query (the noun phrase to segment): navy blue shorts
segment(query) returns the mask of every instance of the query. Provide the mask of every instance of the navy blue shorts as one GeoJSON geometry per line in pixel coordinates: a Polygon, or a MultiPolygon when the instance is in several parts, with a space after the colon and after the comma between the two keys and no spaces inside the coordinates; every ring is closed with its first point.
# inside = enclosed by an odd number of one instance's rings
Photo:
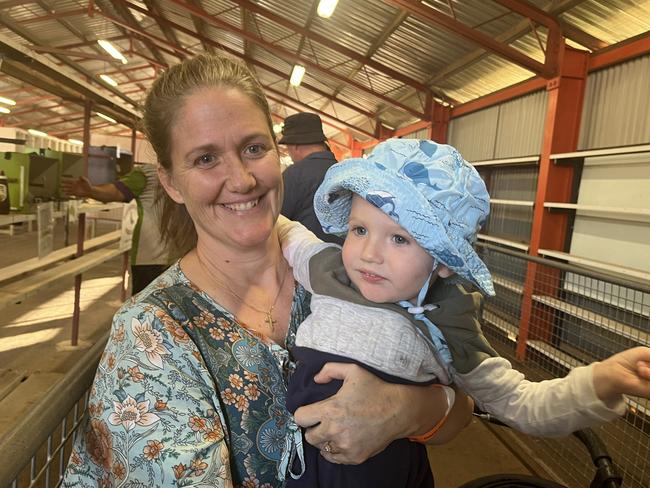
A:
{"type": "MultiPolygon", "coordinates": [[[[359,465],[343,465],[330,463],[320,456],[319,449],[304,441],[306,471],[299,480],[288,479],[287,488],[371,488],[434,488],[434,482],[425,446],[407,439],[399,439],[394,441],[382,452],[359,465]]],[[[293,347],[292,352],[297,363],[297,367],[289,383],[287,397],[287,407],[292,414],[300,406],[319,401],[334,395],[343,384],[338,379],[322,385],[314,383],[313,378],[327,362],[342,362],[358,364],[384,380],[395,383],[414,384],[409,381],[382,373],[351,359],[302,347],[293,347]]]]}

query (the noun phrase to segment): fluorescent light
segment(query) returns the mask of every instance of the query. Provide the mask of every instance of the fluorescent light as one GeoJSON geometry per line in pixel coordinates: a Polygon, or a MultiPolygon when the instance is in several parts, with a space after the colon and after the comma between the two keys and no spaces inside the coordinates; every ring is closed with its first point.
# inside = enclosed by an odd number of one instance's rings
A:
{"type": "Polygon", "coordinates": [[[116,123],[118,122],[114,119],[104,114],[99,112],[95,112],[97,116],[98,116],[112,123],[116,123]]]}
{"type": "Polygon", "coordinates": [[[114,58],[120,60],[123,64],[127,64],[127,60],[124,56],[113,44],[106,40],[97,40],[98,44],[109,54],[114,58]]]}
{"type": "Polygon", "coordinates": [[[7,108],[0,106],[0,113],[9,114],[11,111],[7,108]]]}
{"type": "Polygon", "coordinates": [[[14,100],[0,96],[0,103],[3,103],[7,105],[16,105],[16,103],[14,100]]]}
{"type": "Polygon", "coordinates": [[[46,133],[38,130],[32,129],[28,129],[28,133],[32,134],[31,135],[43,137],[47,137],[49,135],[46,133]]]}
{"type": "Polygon", "coordinates": [[[294,65],[290,79],[290,84],[293,86],[299,86],[301,82],[306,70],[304,66],[298,65],[294,65]]]}
{"type": "Polygon", "coordinates": [[[317,13],[320,17],[325,18],[329,18],[333,13],[337,5],[338,0],[320,0],[319,4],[317,8],[317,13]]]}
{"type": "Polygon", "coordinates": [[[113,79],[109,76],[105,74],[100,74],[99,77],[105,82],[110,85],[114,87],[118,87],[118,83],[113,79]]]}
{"type": "Polygon", "coordinates": [[[83,141],[76,139],[68,139],[68,142],[77,145],[82,145],[84,144],[83,141]]]}

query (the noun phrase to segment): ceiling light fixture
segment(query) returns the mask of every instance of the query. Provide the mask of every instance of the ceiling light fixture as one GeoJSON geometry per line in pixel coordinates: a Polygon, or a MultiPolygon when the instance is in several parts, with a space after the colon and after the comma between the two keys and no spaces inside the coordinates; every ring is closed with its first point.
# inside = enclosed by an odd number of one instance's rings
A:
{"type": "Polygon", "coordinates": [[[11,112],[8,108],[0,106],[0,113],[9,114],[11,112]]]}
{"type": "Polygon", "coordinates": [[[95,112],[97,116],[106,120],[112,123],[116,123],[118,122],[114,119],[104,114],[99,112],[95,112]]]}
{"type": "Polygon", "coordinates": [[[68,139],[68,142],[77,145],[82,145],[84,144],[83,141],[76,139],[68,139]]]}
{"type": "Polygon", "coordinates": [[[278,135],[282,134],[283,130],[283,123],[277,123],[273,125],[273,132],[277,135],[278,135]]]}
{"type": "Polygon", "coordinates": [[[329,18],[333,13],[337,5],[338,0],[320,0],[317,9],[317,13],[320,17],[325,18],[329,18]]]}
{"type": "Polygon", "coordinates": [[[291,75],[290,80],[290,84],[293,86],[298,87],[301,83],[303,77],[306,71],[305,67],[300,65],[294,65],[291,75]]]}
{"type": "Polygon", "coordinates": [[[0,96],[0,103],[1,103],[8,105],[12,105],[10,106],[16,105],[16,102],[14,100],[0,96]]]}
{"type": "Polygon", "coordinates": [[[120,60],[123,64],[127,64],[127,60],[124,56],[113,44],[106,40],[97,40],[98,44],[109,54],[114,58],[120,60]]]}
{"type": "Polygon", "coordinates": [[[38,130],[32,129],[28,129],[27,132],[32,135],[37,136],[43,137],[47,137],[49,135],[46,133],[38,130]]]}
{"type": "Polygon", "coordinates": [[[100,74],[99,77],[106,83],[114,87],[118,87],[118,83],[113,79],[109,76],[105,74],[100,74]]]}

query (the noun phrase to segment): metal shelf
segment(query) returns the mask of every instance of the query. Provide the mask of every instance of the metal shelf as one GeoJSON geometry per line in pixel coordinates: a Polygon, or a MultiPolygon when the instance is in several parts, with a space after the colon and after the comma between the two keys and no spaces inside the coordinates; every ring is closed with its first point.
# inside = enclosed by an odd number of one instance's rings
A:
{"type": "Polygon", "coordinates": [[[470,163],[474,166],[492,166],[511,165],[534,164],[538,164],[540,158],[537,154],[536,156],[530,156],[513,158],[509,158],[489,160],[479,161],[470,163]]]}
{"type": "Polygon", "coordinates": [[[637,279],[647,283],[650,282],[650,273],[641,270],[625,267],[618,265],[590,259],[558,251],[543,249],[539,249],[538,252],[541,255],[547,256],[567,261],[576,264],[590,267],[627,278],[637,279]]]}
{"type": "Polygon", "coordinates": [[[520,206],[531,207],[535,206],[533,201],[509,200],[507,199],[496,199],[490,198],[490,204],[492,205],[496,204],[497,205],[520,206]]]}
{"type": "Polygon", "coordinates": [[[641,330],[572,304],[553,297],[541,295],[532,295],[533,300],[558,310],[578,319],[589,323],[595,326],[631,340],[642,345],[650,346],[650,334],[641,330]]]}
{"type": "Polygon", "coordinates": [[[615,155],[632,154],[637,153],[650,152],[650,144],[643,144],[645,145],[626,146],[609,148],[562,153],[553,154],[549,157],[553,160],[585,157],[593,157],[615,155]]]}
{"type": "Polygon", "coordinates": [[[492,236],[485,234],[477,234],[478,239],[489,242],[493,242],[499,244],[509,247],[521,250],[527,252],[529,248],[529,245],[524,243],[519,242],[501,238],[492,236]]]}

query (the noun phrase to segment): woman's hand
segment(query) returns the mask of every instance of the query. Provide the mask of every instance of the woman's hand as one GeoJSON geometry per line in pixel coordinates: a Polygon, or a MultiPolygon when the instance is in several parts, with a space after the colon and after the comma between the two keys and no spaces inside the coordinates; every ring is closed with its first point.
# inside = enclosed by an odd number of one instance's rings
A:
{"type": "MultiPolygon", "coordinates": [[[[393,384],[385,382],[359,366],[353,364],[327,363],[314,379],[316,383],[327,383],[334,379],[343,380],[343,385],[337,394],[325,400],[299,408],[295,413],[296,422],[307,429],[305,435],[307,442],[319,448],[323,456],[330,462],[345,464],[359,464],[383,450],[392,440],[425,433],[442,418],[447,406],[444,392],[439,388],[393,384]]],[[[466,407],[458,414],[455,407],[450,415],[462,419],[459,425],[445,425],[440,433],[452,437],[467,423],[471,411],[464,414],[466,407]]],[[[466,397],[462,396],[460,404],[467,403],[466,397]]]]}

